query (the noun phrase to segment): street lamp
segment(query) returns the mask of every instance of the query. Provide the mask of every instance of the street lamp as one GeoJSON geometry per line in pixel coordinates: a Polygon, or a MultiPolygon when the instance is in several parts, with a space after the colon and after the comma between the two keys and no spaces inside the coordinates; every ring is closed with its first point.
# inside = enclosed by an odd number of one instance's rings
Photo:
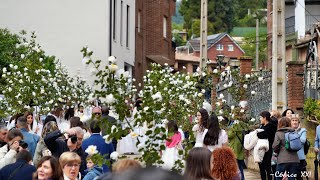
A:
{"type": "Polygon", "coordinates": [[[224,63],[223,61],[225,56],[223,55],[217,55],[216,57],[216,61],[219,67],[220,72],[221,71],[221,67],[225,64],[224,63]]]}

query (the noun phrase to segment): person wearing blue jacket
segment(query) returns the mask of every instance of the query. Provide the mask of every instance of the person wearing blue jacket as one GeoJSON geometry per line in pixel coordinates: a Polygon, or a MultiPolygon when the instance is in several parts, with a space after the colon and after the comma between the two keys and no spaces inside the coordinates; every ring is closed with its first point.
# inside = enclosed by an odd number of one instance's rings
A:
{"type": "Polygon", "coordinates": [[[17,119],[17,125],[20,130],[22,133],[24,137],[24,141],[28,144],[28,149],[32,156],[33,158],[37,144],[38,143],[40,138],[39,136],[28,132],[29,131],[28,128],[27,120],[26,118],[22,116],[17,119]]]}
{"type": "MultiPolygon", "coordinates": [[[[114,150],[112,143],[106,143],[102,136],[100,134],[101,130],[99,126],[97,121],[92,121],[90,124],[90,128],[91,136],[83,141],[82,145],[82,149],[85,150],[91,145],[93,145],[97,147],[97,151],[102,155],[107,155],[106,158],[108,160],[110,159],[110,155],[114,150]]],[[[103,172],[109,172],[109,168],[107,165],[103,165],[103,172]]]]}
{"type": "MultiPolygon", "coordinates": [[[[300,119],[298,114],[292,114],[291,117],[291,126],[300,136],[300,140],[302,144],[302,148],[297,152],[300,162],[299,166],[300,170],[299,172],[306,172],[306,165],[307,167],[306,157],[304,152],[304,148],[303,148],[307,138],[306,139],[307,134],[307,130],[305,128],[301,128],[300,125],[300,119]]],[[[299,173],[297,179],[302,179],[301,174],[302,173],[299,173]]]]}
{"type": "Polygon", "coordinates": [[[87,162],[87,169],[85,170],[86,174],[83,179],[84,180],[93,180],[97,178],[98,177],[103,174],[103,170],[102,167],[100,167],[94,164],[94,163],[91,158],[91,156],[88,156],[86,160],[87,162]]]}

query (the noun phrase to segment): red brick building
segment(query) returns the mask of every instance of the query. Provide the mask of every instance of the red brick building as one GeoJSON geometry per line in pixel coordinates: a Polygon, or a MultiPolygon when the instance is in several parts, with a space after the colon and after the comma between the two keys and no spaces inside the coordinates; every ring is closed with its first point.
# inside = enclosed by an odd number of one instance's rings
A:
{"type": "Polygon", "coordinates": [[[176,0],[136,0],[136,32],[135,30],[136,38],[136,46],[134,74],[138,84],[143,82],[143,76],[148,68],[150,70],[150,63],[155,62],[161,64],[167,63],[170,65],[174,65],[174,59],[175,57],[174,48],[172,48],[171,21],[171,16],[173,16],[175,12],[175,4],[176,0]]]}
{"type": "MultiPolygon", "coordinates": [[[[241,47],[237,43],[233,38],[226,33],[218,33],[220,34],[209,35],[207,39],[208,41],[208,59],[213,63],[217,63],[216,60],[217,57],[223,57],[223,62],[228,64],[232,66],[239,66],[238,58],[245,55],[245,53],[241,47]]],[[[200,56],[200,38],[196,38],[188,41],[185,47],[179,47],[176,53],[176,59],[175,68],[181,70],[183,66],[187,67],[187,72],[194,72],[199,64],[200,56]]]]}

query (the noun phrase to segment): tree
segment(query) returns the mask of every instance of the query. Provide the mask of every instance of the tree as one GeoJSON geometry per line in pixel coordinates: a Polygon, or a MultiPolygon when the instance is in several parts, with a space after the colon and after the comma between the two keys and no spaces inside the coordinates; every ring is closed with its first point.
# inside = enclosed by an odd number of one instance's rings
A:
{"type": "MultiPolygon", "coordinates": [[[[252,31],[244,36],[244,40],[241,46],[245,52],[246,56],[250,56],[255,58],[256,56],[256,31],[252,31]]],[[[259,39],[259,62],[264,62],[266,59],[267,61],[267,42],[266,37],[267,39],[267,34],[260,34],[259,39]]],[[[254,63],[256,62],[254,59],[254,63]]]]}

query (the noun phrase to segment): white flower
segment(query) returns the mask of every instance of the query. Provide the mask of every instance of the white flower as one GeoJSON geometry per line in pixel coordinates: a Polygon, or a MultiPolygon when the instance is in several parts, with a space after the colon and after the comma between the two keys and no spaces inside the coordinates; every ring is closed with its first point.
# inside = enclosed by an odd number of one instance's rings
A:
{"type": "Polygon", "coordinates": [[[4,66],[3,71],[4,74],[5,72],[6,74],[7,70],[4,66]]]}
{"type": "Polygon", "coordinates": [[[29,70],[25,67],[24,70],[25,71],[29,70]]]}
{"type": "Polygon", "coordinates": [[[93,67],[94,68],[90,68],[90,71],[91,75],[95,76],[97,73],[97,69],[93,67]]]}
{"type": "Polygon", "coordinates": [[[168,66],[168,63],[164,63],[164,66],[168,66]]]}
{"type": "Polygon", "coordinates": [[[186,67],[184,66],[181,68],[186,69],[186,67]]]}
{"type": "Polygon", "coordinates": [[[88,61],[89,63],[90,57],[89,56],[85,56],[82,61],[83,66],[84,65],[87,65],[88,61]]]}
{"type": "Polygon", "coordinates": [[[34,92],[31,93],[33,94],[31,95],[36,96],[36,93],[34,92]]]}
{"type": "Polygon", "coordinates": [[[111,159],[117,161],[118,159],[119,153],[115,151],[111,153],[110,156],[111,159]]]}
{"type": "Polygon", "coordinates": [[[147,111],[149,110],[149,107],[143,107],[145,108],[142,110],[147,111]]]}
{"type": "Polygon", "coordinates": [[[216,104],[215,102],[216,106],[220,106],[220,102],[216,102],[216,104]]]}
{"type": "Polygon", "coordinates": [[[116,72],[118,70],[118,66],[115,64],[110,64],[112,65],[108,65],[108,69],[109,68],[111,72],[116,72]]]}
{"type": "Polygon", "coordinates": [[[17,68],[18,70],[18,66],[16,65],[12,68],[16,70],[17,68]]]}
{"type": "Polygon", "coordinates": [[[42,62],[43,60],[43,58],[39,58],[39,61],[42,62]]]}
{"type": "Polygon", "coordinates": [[[263,81],[263,77],[258,77],[258,81],[263,81]]]}
{"type": "Polygon", "coordinates": [[[26,109],[30,109],[30,106],[26,105],[23,107],[26,109]]]}
{"type": "Polygon", "coordinates": [[[243,109],[241,109],[240,112],[242,113],[246,110],[243,109]]]}
{"type": "Polygon", "coordinates": [[[236,120],[232,123],[235,124],[239,124],[239,122],[240,121],[236,120]]]}
{"type": "Polygon", "coordinates": [[[116,76],[120,78],[122,74],[123,78],[128,78],[129,76],[129,72],[128,71],[124,71],[124,69],[120,69],[116,71],[116,76]]]}
{"type": "Polygon", "coordinates": [[[245,76],[246,79],[249,79],[250,77],[249,73],[248,75],[247,73],[245,76]]]}
{"type": "Polygon", "coordinates": [[[235,106],[231,106],[231,110],[234,110],[235,106]]]}
{"type": "Polygon", "coordinates": [[[215,68],[213,71],[214,74],[217,74],[218,72],[217,68],[216,70],[215,68]]]}
{"type": "Polygon", "coordinates": [[[225,74],[224,70],[221,74],[222,77],[226,76],[226,72],[225,74]]]}
{"type": "Polygon", "coordinates": [[[202,93],[198,93],[197,95],[198,97],[202,97],[204,95],[202,93]]]}
{"type": "Polygon", "coordinates": [[[249,87],[247,86],[249,85],[245,84],[244,83],[243,88],[247,89],[249,87]]]}
{"type": "Polygon", "coordinates": [[[21,106],[22,102],[23,101],[18,101],[18,105],[19,103],[21,106]]]}
{"type": "Polygon", "coordinates": [[[44,94],[45,92],[44,88],[43,90],[42,88],[40,91],[41,94],[44,94]]]}
{"type": "Polygon", "coordinates": [[[50,100],[49,103],[52,104],[53,102],[53,100],[50,100]]]}
{"type": "Polygon", "coordinates": [[[251,121],[252,122],[256,121],[255,118],[251,118],[250,122],[251,121]]]}
{"type": "Polygon", "coordinates": [[[223,114],[223,110],[221,108],[219,111],[219,114],[223,114]]]}
{"type": "Polygon", "coordinates": [[[226,84],[223,85],[225,89],[226,88],[229,86],[226,84]]]}
{"type": "Polygon", "coordinates": [[[157,93],[151,96],[153,100],[160,101],[162,101],[162,96],[160,92],[157,92],[157,93]]]}
{"type": "Polygon", "coordinates": [[[201,92],[202,93],[204,94],[205,93],[205,89],[202,89],[201,92]]]}
{"type": "Polygon", "coordinates": [[[227,66],[226,69],[228,71],[230,71],[230,66],[227,66]]]}
{"type": "Polygon", "coordinates": [[[228,87],[231,87],[233,85],[233,81],[230,81],[228,85],[228,87]]]}
{"type": "Polygon", "coordinates": [[[110,56],[109,58],[108,56],[108,61],[113,64],[115,64],[117,62],[117,58],[116,60],[115,56],[110,56]]]}
{"type": "Polygon", "coordinates": [[[224,99],[222,99],[222,102],[225,103],[227,101],[224,99]]]}
{"type": "Polygon", "coordinates": [[[6,77],[6,74],[2,74],[2,77],[6,77]]]}
{"type": "Polygon", "coordinates": [[[116,100],[113,95],[114,94],[110,94],[106,96],[106,100],[105,100],[107,104],[114,104],[112,103],[116,102],[116,100]]]}
{"type": "Polygon", "coordinates": [[[224,97],[223,93],[222,95],[221,93],[219,96],[219,99],[223,99],[224,97]]]}
{"type": "Polygon", "coordinates": [[[93,155],[98,153],[97,148],[97,146],[93,145],[89,145],[87,149],[84,151],[90,155],[93,155]]]}
{"type": "Polygon", "coordinates": [[[248,102],[246,101],[240,101],[239,105],[241,108],[245,108],[248,104],[248,102]]]}
{"type": "Polygon", "coordinates": [[[21,54],[21,58],[24,59],[25,57],[25,55],[23,54],[21,54]]]}
{"type": "Polygon", "coordinates": [[[189,81],[187,80],[190,80],[190,76],[187,76],[186,75],[185,80],[189,81]]]}
{"type": "Polygon", "coordinates": [[[224,120],[223,116],[218,116],[219,123],[220,122],[224,120]]]}
{"type": "Polygon", "coordinates": [[[110,135],[107,135],[103,136],[103,139],[105,139],[105,143],[110,144],[112,141],[112,137],[111,139],[110,135]]]}
{"type": "Polygon", "coordinates": [[[9,67],[12,68],[13,68],[13,64],[10,64],[9,67]]]}
{"type": "Polygon", "coordinates": [[[197,67],[196,72],[200,73],[199,72],[201,71],[200,67],[197,67]]]}
{"type": "Polygon", "coordinates": [[[22,78],[21,80],[20,78],[19,83],[21,83],[22,85],[23,81],[22,78]]]}
{"type": "Polygon", "coordinates": [[[251,91],[251,94],[254,95],[257,93],[255,91],[251,91]]]}

